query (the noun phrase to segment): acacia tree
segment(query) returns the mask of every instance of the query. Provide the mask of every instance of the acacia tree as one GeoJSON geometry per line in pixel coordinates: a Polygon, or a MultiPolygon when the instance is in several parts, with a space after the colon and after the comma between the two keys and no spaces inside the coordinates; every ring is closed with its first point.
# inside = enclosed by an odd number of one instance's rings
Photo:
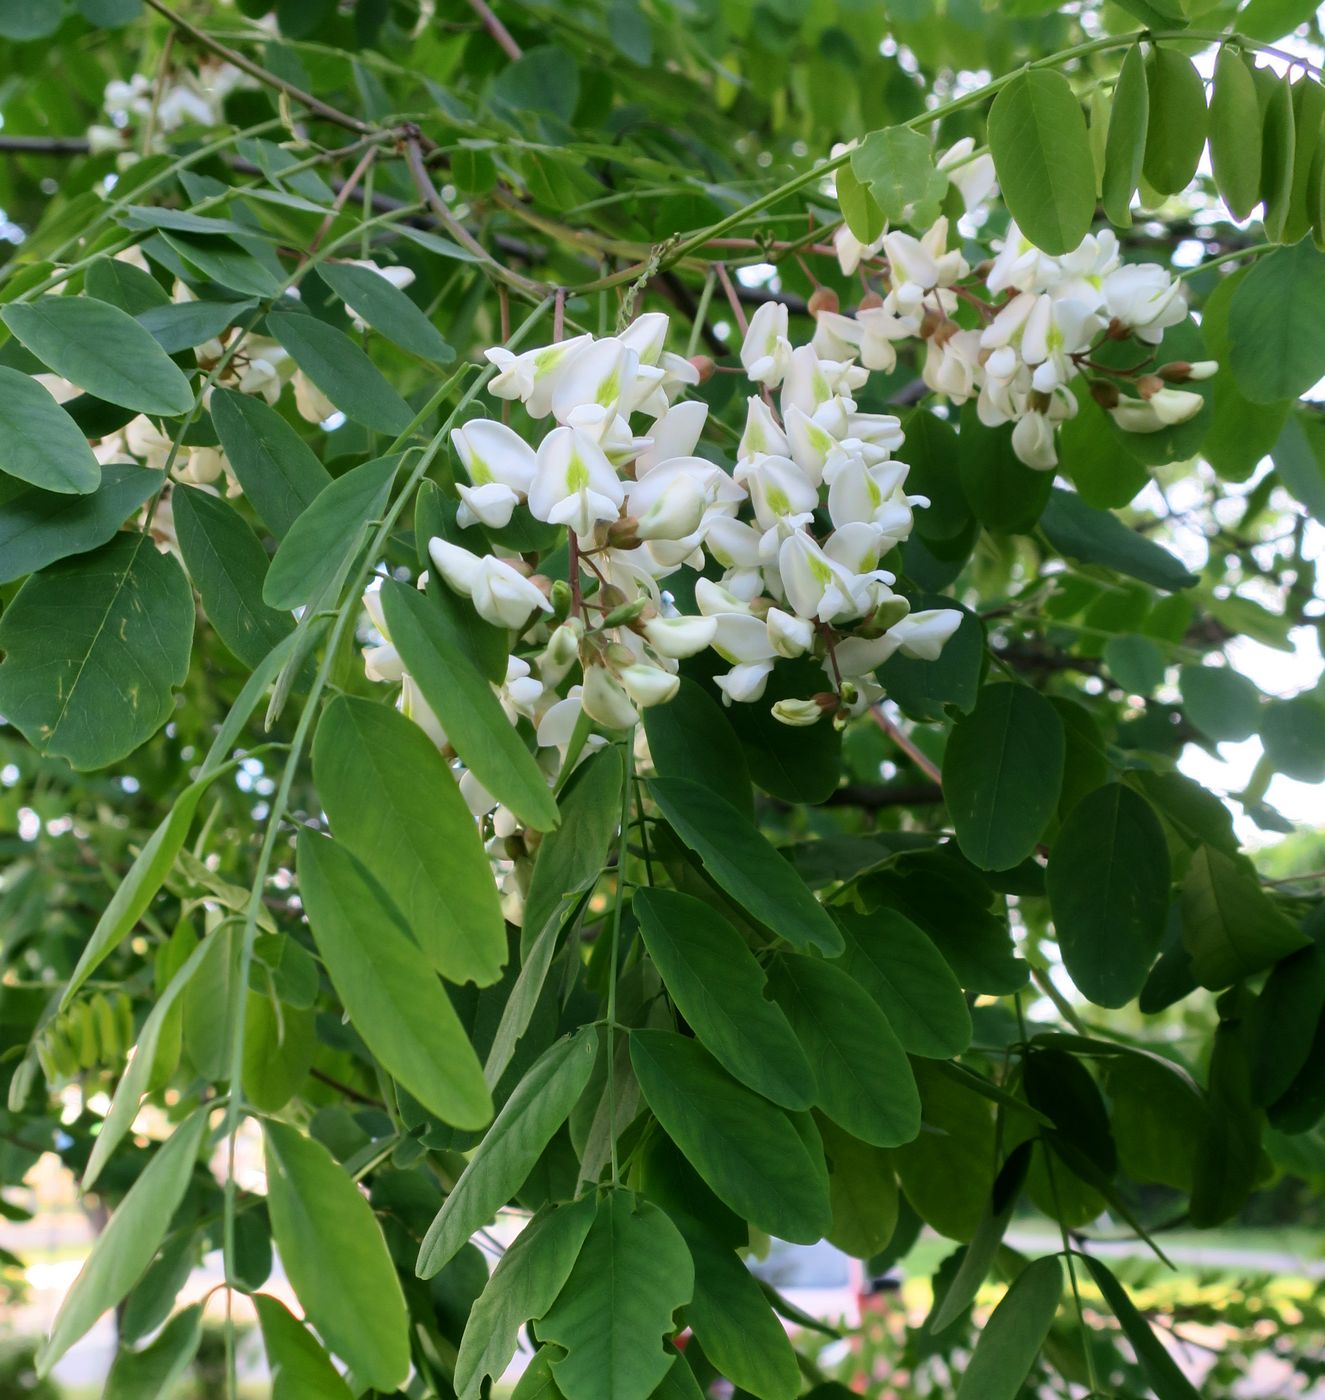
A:
{"type": "Polygon", "coordinates": [[[760,1400],[791,1400],[818,1379],[782,1328],[797,1312],[741,1263],[767,1237],[833,1243],[884,1271],[927,1225],[952,1241],[917,1354],[965,1398],[1005,1396],[1054,1371],[1074,1394],[1196,1394],[1172,1354],[1090,1244],[1091,1229],[1132,1231],[1162,1256],[1166,1228],[1219,1226],[1283,1174],[1318,1174],[1325,1091],[1325,929],[1314,879],[1266,882],[1239,846],[1228,805],[1178,770],[1184,747],[1260,736],[1265,756],[1233,805],[1272,832],[1271,777],[1325,778],[1325,701],[1268,697],[1226,660],[1243,636],[1280,649],[1317,612],[1305,520],[1325,518],[1325,437],[1303,394],[1325,374],[1325,97],[1312,64],[1272,47],[1313,5],[1129,0],[1114,6],[833,5],[368,3],[5,3],[4,200],[12,234],[0,309],[0,705],[4,792],[3,1181],[52,1150],[111,1213],[41,1355],[47,1370],[111,1307],[123,1338],[108,1394],[163,1394],[197,1350],[201,1311],[174,1300],[201,1255],[221,1249],[226,1289],[252,1297],[279,1396],[474,1395],[505,1370],[526,1323],[535,1353],[516,1392],[591,1400],[696,1395],[721,1377],[760,1400]],[[1023,1198],[1061,1225],[1061,1249],[1031,1260],[1002,1242],[1023,1198]],[[266,1192],[236,1180],[235,1142],[246,1131],[264,1143],[266,1192]],[[263,1292],[276,1247],[305,1317],[263,1292]],[[529,1221],[503,1254],[484,1230],[507,1206],[529,1221]],[[986,1280],[1011,1285],[980,1333],[970,1315],[986,1280]],[[1180,558],[1166,488],[1183,492],[1188,553],[1180,558]]]}

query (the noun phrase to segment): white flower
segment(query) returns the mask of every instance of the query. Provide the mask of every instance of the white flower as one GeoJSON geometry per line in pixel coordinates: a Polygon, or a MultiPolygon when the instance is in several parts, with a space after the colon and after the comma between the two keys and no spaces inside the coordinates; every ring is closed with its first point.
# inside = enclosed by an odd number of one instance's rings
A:
{"type": "Polygon", "coordinates": [[[785,304],[770,301],[760,305],[750,319],[740,353],[741,362],[751,380],[775,389],[780,385],[791,363],[792,348],[788,339],[788,309],[785,304]]]}
{"type": "Polygon", "coordinates": [[[641,480],[659,464],[680,457],[693,456],[707,419],[708,407],[702,400],[686,400],[671,407],[651,425],[648,435],[649,446],[636,458],[636,477],[641,480]]]}
{"type": "MultiPolygon", "coordinates": [[[[616,338],[593,340],[569,361],[557,377],[551,400],[552,413],[557,422],[596,430],[595,437],[620,414],[629,414],[636,406],[636,381],[641,369],[639,355],[616,338]]],[[[653,381],[646,382],[646,391],[653,381]]]]}
{"type": "Polygon", "coordinates": [[[770,645],[777,655],[786,658],[794,658],[804,654],[813,646],[814,634],[814,624],[807,619],[794,616],[775,606],[768,610],[765,621],[770,645]]]}
{"type": "Polygon", "coordinates": [[[428,544],[429,555],[447,584],[456,592],[471,598],[479,615],[495,625],[520,630],[524,628],[535,611],[552,611],[551,604],[538,588],[509,564],[493,555],[478,556],[439,537],[433,537],[428,544]]]}
{"type": "Polygon", "coordinates": [[[765,455],[784,456],[789,454],[789,443],[768,404],[760,396],[751,396],[747,401],[747,417],[745,429],[738,447],[738,460],[743,461],[765,455]]]}
{"type": "Polygon", "coordinates": [[[1015,455],[1027,466],[1037,470],[1053,470],[1058,464],[1053,426],[1045,415],[1037,411],[1029,411],[1017,421],[1013,429],[1011,443],[1015,455]]]}
{"type": "Polygon", "coordinates": [[[584,711],[591,719],[609,729],[629,729],[635,724],[637,716],[632,700],[620,682],[603,665],[590,665],[586,669],[582,699],[584,711]]]}
{"type": "Polygon", "coordinates": [[[809,727],[817,723],[827,711],[813,699],[784,699],[774,703],[770,711],[778,722],[793,727],[809,727]]]}
{"type": "Polygon", "coordinates": [[[297,369],[293,375],[296,409],[306,421],[319,424],[335,416],[339,411],[331,401],[312,381],[303,371],[297,369]]]}
{"type": "Polygon", "coordinates": [[[888,633],[898,644],[902,654],[913,659],[928,661],[937,661],[943,647],[960,625],[963,614],[957,609],[933,609],[913,613],[903,618],[892,627],[888,633]]]}
{"type": "Polygon", "coordinates": [[[1106,313],[1146,343],[1159,344],[1165,328],[1185,320],[1188,313],[1179,283],[1171,279],[1166,269],[1157,264],[1128,264],[1119,267],[1103,279],[1102,291],[1106,313]]]}
{"type": "Polygon", "coordinates": [[[495,397],[523,402],[531,417],[538,419],[546,416],[551,410],[552,396],[561,378],[577,354],[591,342],[591,337],[584,335],[544,347],[517,354],[501,346],[485,350],[485,358],[500,371],[489,383],[488,388],[495,397]]]}
{"type": "Polygon", "coordinates": [[[795,613],[801,617],[826,622],[858,616],[863,610],[857,595],[862,581],[854,576],[847,567],[833,559],[803,531],[796,531],[783,540],[778,553],[778,569],[787,599],[795,613]]]}
{"type": "Polygon", "coordinates": [[[675,697],[680,685],[680,677],[656,666],[641,661],[625,667],[619,674],[620,684],[630,698],[642,708],[669,701],[675,697]]]}
{"type": "Polygon", "coordinates": [[[716,636],[718,624],[716,617],[678,615],[670,617],[654,617],[643,624],[644,635],[651,648],[660,655],[672,659],[682,659],[696,654],[711,644],[716,636]]]}
{"type": "Polygon", "coordinates": [[[735,479],[747,488],[759,527],[766,531],[783,519],[792,523],[808,518],[818,504],[818,489],[789,458],[775,456],[765,456],[738,464],[734,473],[735,479]]]}
{"type": "Polygon", "coordinates": [[[451,442],[473,485],[456,484],[462,502],[457,516],[460,526],[466,527],[477,521],[496,529],[508,524],[515,507],[528,492],[536,470],[537,461],[534,451],[511,429],[496,421],[476,419],[451,432],[451,442]]]}
{"type": "Polygon", "coordinates": [[[194,485],[209,485],[222,476],[227,464],[223,453],[214,447],[195,447],[190,449],[182,466],[177,465],[174,474],[177,480],[194,485]]]}
{"type": "Polygon", "coordinates": [[[884,235],[883,246],[888,259],[894,284],[909,283],[925,291],[950,286],[970,271],[959,249],[947,249],[948,219],[941,216],[920,239],[898,230],[884,235]]]}
{"type": "Polygon", "coordinates": [[[1119,427],[1129,432],[1148,433],[1189,420],[1202,410],[1204,400],[1201,395],[1190,391],[1164,388],[1147,399],[1124,398],[1109,411],[1119,427]]]}
{"type": "MultiPolygon", "coordinates": [[[[449,740],[440,722],[431,707],[427,704],[412,677],[404,674],[401,679],[402,687],[399,705],[402,714],[417,724],[439,749],[448,746],[449,740]]],[[[494,804],[490,801],[489,808],[494,804]]]]}
{"type": "Polygon", "coordinates": [[[597,522],[616,520],[625,498],[624,486],[599,444],[578,428],[560,427],[548,434],[538,451],[535,475],[528,494],[529,508],[536,518],[552,524],[563,524],[574,530],[581,541],[590,541],[597,522]]]}
{"type": "Polygon", "coordinates": [[[996,174],[992,157],[988,153],[972,158],[974,138],[966,137],[957,142],[936,161],[936,166],[961,193],[965,208],[968,213],[980,205],[995,190],[996,174]]]}

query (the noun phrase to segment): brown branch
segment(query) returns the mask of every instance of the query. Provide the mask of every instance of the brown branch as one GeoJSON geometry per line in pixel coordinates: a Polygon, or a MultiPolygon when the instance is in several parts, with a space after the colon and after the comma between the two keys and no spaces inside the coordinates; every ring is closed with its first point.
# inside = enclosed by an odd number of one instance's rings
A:
{"type": "Polygon", "coordinates": [[[320,1069],[312,1066],[309,1071],[310,1076],[343,1094],[352,1101],[366,1105],[382,1108],[386,1107],[381,1101],[346,1084],[320,1069]]]}
{"type": "Polygon", "coordinates": [[[520,59],[523,55],[523,50],[485,0],[469,0],[470,6],[481,21],[484,27],[512,61],[520,59]]]}
{"type": "Polygon", "coordinates": [[[0,152],[46,155],[84,155],[90,152],[90,143],[86,137],[55,137],[8,135],[0,135],[0,152]]]}

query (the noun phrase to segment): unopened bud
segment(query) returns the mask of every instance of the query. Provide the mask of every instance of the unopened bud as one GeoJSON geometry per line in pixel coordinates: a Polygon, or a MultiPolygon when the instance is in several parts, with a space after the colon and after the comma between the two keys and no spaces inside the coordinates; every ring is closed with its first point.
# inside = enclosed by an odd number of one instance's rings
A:
{"type": "Polygon", "coordinates": [[[959,324],[954,320],[944,317],[933,331],[932,336],[934,343],[940,347],[945,346],[948,342],[960,329],[959,324]]]}
{"type": "Polygon", "coordinates": [[[708,355],[696,355],[689,358],[689,362],[697,370],[699,377],[699,383],[705,383],[712,377],[716,370],[715,361],[708,355]]]}
{"type": "Polygon", "coordinates": [[[1143,400],[1149,400],[1164,389],[1164,381],[1156,374],[1148,374],[1139,377],[1136,382],[1136,388],[1138,393],[1143,400]]]}
{"type": "Polygon", "coordinates": [[[638,521],[635,517],[623,515],[609,525],[607,531],[607,543],[609,547],[626,550],[635,548],[640,542],[637,531],[638,521]]]}
{"type": "Polygon", "coordinates": [[[1218,362],[1211,360],[1195,362],[1177,361],[1163,365],[1156,371],[1157,375],[1167,383],[1183,383],[1204,380],[1213,376],[1218,370],[1218,362]]]}
{"type": "Polygon", "coordinates": [[[1098,379],[1090,381],[1089,387],[1091,396],[1100,407],[1108,410],[1117,406],[1121,397],[1120,392],[1117,387],[1112,381],[1098,379]]]}
{"type": "Polygon", "coordinates": [[[922,338],[931,338],[947,320],[946,313],[931,307],[925,310],[920,327],[920,334],[922,338]]]}
{"type": "Polygon", "coordinates": [[[573,599],[572,591],[568,582],[563,579],[558,579],[552,585],[548,595],[553,608],[554,614],[558,620],[563,620],[568,616],[573,599]]]}
{"type": "Polygon", "coordinates": [[[811,315],[816,317],[822,312],[838,313],[840,305],[838,295],[833,289],[822,285],[815,288],[808,301],[808,310],[811,315]]]}
{"type": "Polygon", "coordinates": [[[883,305],[883,299],[877,292],[869,291],[862,296],[858,304],[858,310],[869,310],[881,308],[883,305]]]}
{"type": "MultiPolygon", "coordinates": [[[[817,723],[828,712],[828,708],[821,703],[821,696],[816,696],[809,699],[784,699],[775,703],[771,708],[772,717],[780,723],[793,727],[808,727],[817,723]]],[[[829,696],[832,708],[836,707],[838,699],[834,696],[829,696]]]]}
{"type": "Polygon", "coordinates": [[[648,594],[644,594],[634,600],[615,608],[604,616],[602,620],[602,627],[608,628],[626,625],[638,618],[651,604],[648,594]]]}
{"type": "Polygon", "coordinates": [[[1126,341],[1132,337],[1132,329],[1116,317],[1110,321],[1106,331],[1106,338],[1115,341],[1126,341]]]}
{"type": "Polygon", "coordinates": [[[894,596],[882,602],[870,619],[872,625],[881,633],[889,629],[909,614],[911,605],[904,597],[894,596]]]}

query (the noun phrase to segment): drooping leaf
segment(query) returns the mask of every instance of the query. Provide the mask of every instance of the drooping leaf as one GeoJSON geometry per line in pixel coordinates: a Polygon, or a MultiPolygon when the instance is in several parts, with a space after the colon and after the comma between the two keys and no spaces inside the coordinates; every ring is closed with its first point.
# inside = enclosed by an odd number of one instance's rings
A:
{"type": "Polygon", "coordinates": [[[431,1277],[447,1264],[479,1228],[489,1223],[522,1185],[554,1133],[560,1127],[589,1081],[598,1045],[591,1027],[581,1027],[576,1033],[557,1042],[529,1069],[485,1135],[428,1231],[419,1254],[417,1271],[421,1277],[431,1277]]]}
{"type": "Polygon", "coordinates": [[[944,793],[962,852],[981,869],[1006,870],[1028,858],[1053,815],[1061,789],[1065,747],[1062,722],[1048,701],[1027,686],[1016,684],[986,685],[974,710],[954,727],[944,758],[944,793]]]}
{"type": "Polygon", "coordinates": [[[268,570],[268,558],[256,536],[237,511],[219,498],[196,488],[176,484],[171,496],[172,516],[184,561],[201,597],[207,617],[226,646],[244,663],[254,667],[280,640],[294,629],[293,620],[265,604],[262,594],[264,580],[268,570]]]}
{"type": "Polygon", "coordinates": [[[655,769],[659,775],[692,778],[707,784],[745,815],[752,816],[753,802],[748,766],[738,738],[721,706],[695,681],[683,677],[677,695],[668,704],[651,706],[643,710],[643,721],[655,769]]]}
{"type": "Polygon", "coordinates": [[[444,759],[425,733],[393,707],[341,695],[330,704],[320,719],[313,747],[313,766],[319,794],[336,837],[370,869],[404,916],[412,935],[437,969],[452,982],[486,985],[498,979],[507,954],[505,928],[498,895],[479,831],[444,759]]]}
{"type": "Polygon", "coordinates": [[[1252,403],[1265,404],[1297,398],[1325,375],[1325,324],[1313,311],[1325,298],[1325,254],[1305,239],[1293,246],[1277,249],[1257,260],[1236,288],[1229,308],[1230,366],[1238,387],[1252,403]]]}
{"type": "Polygon", "coordinates": [[[647,1400],[675,1361],[661,1346],[662,1335],[671,1332],[673,1312],[691,1299],[694,1273],[690,1253],[675,1226],[658,1207],[626,1190],[612,1189],[601,1202],[561,1293],[539,1322],[540,1337],[565,1349],[565,1355],[552,1361],[553,1377],[566,1400],[647,1400]]]}
{"type": "Polygon", "coordinates": [[[303,1324],[296,1319],[281,1301],[266,1294],[257,1294],[252,1299],[258,1315],[272,1386],[272,1400],[351,1400],[352,1392],[319,1343],[303,1324]]]}
{"type": "Polygon", "coordinates": [[[97,398],[145,414],[175,416],[188,412],[194,401],[188,380],[148,332],[123,310],[88,296],[48,296],[26,304],[9,304],[0,314],[8,328],[43,364],[97,398]]]}
{"type": "Polygon", "coordinates": [[[164,474],[131,464],[114,462],[100,469],[100,485],[87,495],[74,495],[31,487],[18,492],[0,504],[0,582],[9,582],[40,570],[61,559],[88,552],[108,542],[128,516],[161,488],[164,474]]]}
{"type": "Polygon", "coordinates": [[[919,133],[903,126],[894,126],[870,133],[852,152],[849,169],[867,191],[885,222],[893,224],[909,223],[918,228],[926,230],[937,216],[946,188],[946,177],[935,169],[932,144],[919,133]]]}
{"type": "Polygon", "coordinates": [[[175,354],[190,348],[197,347],[218,336],[257,304],[254,300],[235,302],[214,302],[196,301],[155,306],[135,314],[135,319],[148,331],[167,354],[175,354]]]}
{"type": "Polygon", "coordinates": [[[267,571],[262,592],[264,602],[272,608],[286,611],[315,600],[335,577],[347,553],[354,550],[364,528],[384,513],[401,459],[399,453],[366,462],[331,482],[291,524],[267,571]]]}
{"type": "Polygon", "coordinates": [[[1132,221],[1130,209],[1131,201],[1140,180],[1149,119],[1149,97],[1143,53],[1138,44],[1127,52],[1112,95],[1106,146],[1102,198],[1103,208],[1111,223],[1120,228],[1130,227],[1132,221]]]}
{"type": "Polygon", "coordinates": [[[366,1198],[322,1144],[284,1123],[268,1120],[264,1125],[268,1203],[273,1236],[289,1279],[311,1323],[362,1382],[388,1392],[403,1383],[410,1366],[409,1319],[401,1286],[378,1223],[366,1198]]]}
{"type": "Polygon", "coordinates": [[[1036,69],[1020,73],[997,94],[988,117],[989,142],[1004,200],[1023,235],[1034,245],[1055,256],[1076,249],[1089,229],[1095,206],[1093,167],[1087,129],[1080,103],[1065,78],[1054,70],[1036,69]]]}
{"type": "Polygon", "coordinates": [[[1237,220],[1246,219],[1260,198],[1261,168],[1261,115],[1253,78],[1246,59],[1226,46],[1220,48],[1214,71],[1213,90],[1209,110],[1209,149],[1215,181],[1221,197],[1237,220]]]}
{"type": "Polygon", "coordinates": [[[315,317],[303,314],[283,313],[267,316],[267,331],[280,342],[317,388],[348,417],[372,430],[395,435],[407,428],[414,416],[410,408],[364,352],[350,337],[315,317]]]}
{"type": "Polygon", "coordinates": [[[690,896],[668,890],[638,890],[632,903],[647,948],[673,1001],[706,1049],[739,1081],[784,1107],[804,1110],[815,1100],[814,1073],[782,1010],[765,996],[765,972],[730,923],[713,908],[690,896]]]}
{"type": "Polygon", "coordinates": [[[195,1357],[202,1338],[202,1304],[195,1304],[174,1315],[149,1345],[137,1351],[120,1350],[116,1355],[106,1379],[103,1400],[167,1400],[195,1357]]]}
{"type": "Polygon", "coordinates": [[[440,646],[427,600],[405,585],[387,579],[381,590],[383,610],[392,641],[459,755],[487,790],[533,828],[547,832],[558,823],[556,804],[540,769],[507,717],[485,677],[476,670],[467,656],[451,653],[440,646]]]}
{"type": "Polygon", "coordinates": [[[815,1102],[832,1120],[863,1141],[883,1148],[912,1140],[920,1130],[920,1099],[906,1054],[881,1009],[853,979],[837,965],[817,958],[786,955],[774,962],[771,979],[773,989],[813,1067],[818,1086],[815,1102]]]}
{"type": "Polygon", "coordinates": [[[194,607],[188,582],[174,557],[158,552],[148,535],[123,532],[97,551],[60,561],[28,580],[0,619],[0,647],[6,654],[0,669],[0,709],[39,752],[65,757],[79,770],[99,768],[129,754],[158,730],[174,707],[174,690],[186,677],[193,633],[194,607]]]}
{"type": "Polygon", "coordinates": [[[1061,1296],[1062,1270],[1057,1256],[1048,1256],[1031,1262],[1019,1275],[983,1328],[974,1352],[957,1389],[957,1400],[1015,1400],[1052,1325],[1061,1296]]]}
{"type": "Polygon", "coordinates": [[[1172,553],[1128,527],[1110,512],[1094,508],[1073,493],[1055,487],[1040,522],[1053,546],[1067,556],[1089,563],[1100,564],[1166,591],[1192,587],[1198,580],[1172,553]]]}
{"type": "Polygon", "coordinates": [[[1170,901],[1169,857],[1161,824],[1144,797],[1116,782],[1097,789],[1076,804],[1053,845],[1045,879],[1063,961],[1075,984],[1095,1004],[1118,1008],[1139,994],[1162,942],[1170,901]]]}
{"type": "Polygon", "coordinates": [[[823,1140],[828,1169],[833,1222],[827,1237],[830,1243],[853,1257],[871,1259],[889,1243],[897,1226],[899,1211],[899,1195],[890,1153],[853,1137],[820,1113],[815,1119],[823,1140]]]}
{"type": "Polygon", "coordinates": [[[1103,1261],[1093,1255],[1081,1254],[1080,1258],[1087,1268],[1130,1343],[1158,1400],[1197,1400],[1198,1392],[1184,1374],[1167,1349],[1158,1339],[1149,1324],[1132,1302],[1125,1289],[1103,1261]]]}
{"type": "Polygon", "coordinates": [[[53,1365],[109,1310],[117,1306],[144,1272],[165,1235],[174,1212],[182,1200],[194,1168],[209,1116],[206,1107],[197,1110],[175,1129],[131,1187],[96,1240],[91,1253],[64,1298],[38,1360],[39,1374],[48,1375],[53,1365]]]}
{"type": "Polygon", "coordinates": [[[1325,703],[1308,692],[1287,700],[1273,702],[1265,708],[1260,726],[1266,757],[1276,770],[1302,782],[1318,783],[1325,779],[1325,703]]]}
{"type": "Polygon", "coordinates": [[[1213,741],[1243,741],[1257,730],[1260,711],[1260,695],[1253,682],[1228,666],[1217,667],[1192,664],[1181,667],[1179,675],[1179,686],[1182,694],[1184,711],[1191,722],[1213,741]]]}
{"type": "Polygon", "coordinates": [[[630,1058],[648,1106],[694,1168],[722,1201],[763,1230],[794,1242],[810,1243],[820,1239],[831,1225],[827,1175],[821,1159],[816,1162],[788,1115],[731,1079],[697,1043],[667,1030],[632,1030],[630,1058]]]}
{"type": "Polygon", "coordinates": [[[210,414],[225,453],[248,501],[273,534],[280,539],[331,480],[330,474],[299,435],[276,411],[254,396],[217,388],[210,399],[210,414]]]}
{"type": "Polygon", "coordinates": [[[1254,972],[1307,945],[1308,940],[1260,888],[1254,868],[1241,858],[1232,857],[1209,845],[1201,845],[1193,855],[1182,884],[1182,937],[1198,984],[1217,989],[1254,972]]]}
{"type": "Polygon", "coordinates": [[[597,1196],[591,1193],[570,1204],[548,1206],[539,1211],[503,1255],[471,1313],[462,1338],[454,1374],[454,1387],[461,1400],[474,1400],[485,1377],[500,1379],[516,1350],[518,1328],[527,1321],[540,1319],[555,1302],[571,1273],[597,1212],[597,1196]]]}
{"type": "Polygon", "coordinates": [[[1191,60],[1178,50],[1156,44],[1151,51],[1145,67],[1149,93],[1149,118],[1143,164],[1145,178],[1153,189],[1164,195],[1176,194],[1187,186],[1195,174],[1204,146],[1208,121],[1203,81],[1191,60]]]}
{"type": "Polygon", "coordinates": [[[491,1118],[492,1104],[476,1055],[431,964],[409,934],[392,901],[345,846],[307,831],[300,839],[298,855],[299,886],[318,948],[349,1018],[383,1066],[435,1115],[459,1128],[481,1128],[491,1118]]]}
{"type": "Polygon", "coordinates": [[[885,907],[866,915],[853,913],[838,915],[847,947],[841,959],[842,970],[871,996],[884,1013],[897,1038],[908,1053],[942,1059],[958,1055],[969,1046],[972,1032],[971,1019],[959,982],[933,941],[905,915],[885,907]]]}
{"type": "Polygon", "coordinates": [[[42,383],[19,371],[0,365],[0,470],[51,493],[84,494],[96,491],[101,479],[101,468],[82,432],[42,383]]]}
{"type": "Polygon", "coordinates": [[[409,296],[376,271],[350,263],[325,262],[318,268],[318,275],[345,304],[356,312],[372,327],[403,348],[437,364],[449,364],[455,357],[455,352],[409,296]]]}
{"type": "Polygon", "coordinates": [[[814,947],[831,956],[842,950],[841,932],[795,873],[794,868],[735,807],[700,783],[681,778],[654,779],[650,784],[651,794],[682,841],[697,854],[716,883],[751,915],[797,948],[814,947]]]}

